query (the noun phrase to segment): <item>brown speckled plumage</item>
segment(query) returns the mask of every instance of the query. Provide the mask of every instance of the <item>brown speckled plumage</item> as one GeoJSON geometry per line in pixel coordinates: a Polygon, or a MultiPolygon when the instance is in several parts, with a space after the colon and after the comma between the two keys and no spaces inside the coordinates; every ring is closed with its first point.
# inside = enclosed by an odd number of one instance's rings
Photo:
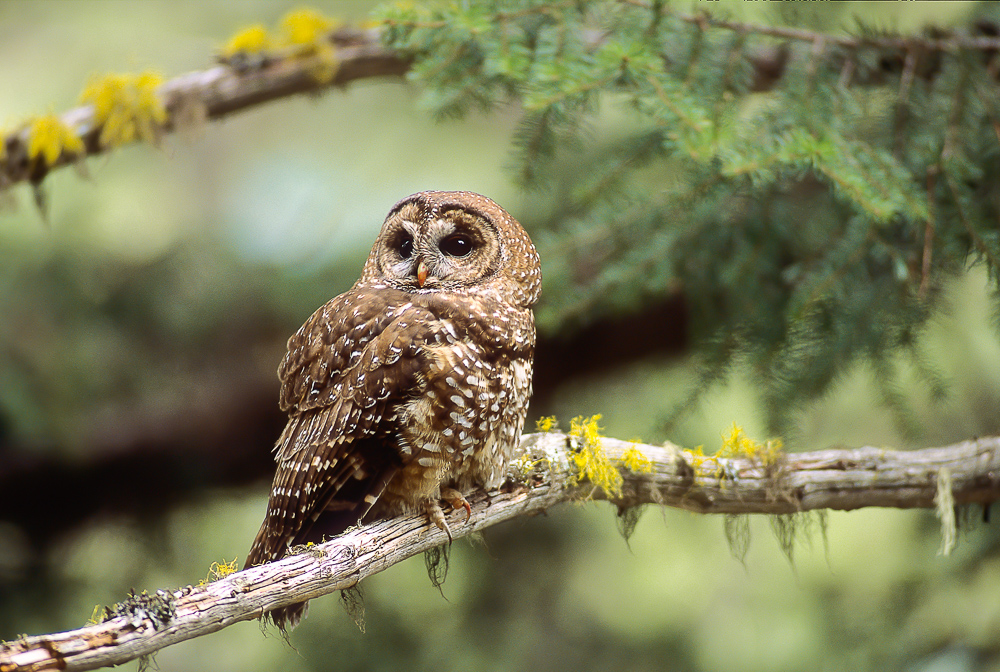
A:
{"type": "MultiPolygon", "coordinates": [[[[334,535],[357,523],[422,510],[439,513],[443,487],[465,494],[478,487],[498,487],[521,432],[530,395],[535,332],[532,306],[539,296],[541,276],[537,252],[521,225],[492,200],[470,192],[420,192],[401,201],[390,211],[356,285],[317,310],[288,342],[288,352],[280,365],[281,405],[290,418],[276,445],[278,465],[264,521],[247,558],[246,567],[281,558],[289,547],[319,534],[334,535]]],[[[294,626],[303,616],[305,603],[270,612],[278,627],[294,626]]],[[[448,529],[442,517],[434,521],[448,529]]]]}

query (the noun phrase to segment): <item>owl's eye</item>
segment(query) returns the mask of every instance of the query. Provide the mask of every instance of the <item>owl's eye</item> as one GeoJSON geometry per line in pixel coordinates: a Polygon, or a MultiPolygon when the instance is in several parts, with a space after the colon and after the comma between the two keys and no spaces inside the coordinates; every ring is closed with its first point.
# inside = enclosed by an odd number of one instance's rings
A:
{"type": "Polygon", "coordinates": [[[404,259],[409,259],[413,253],[413,238],[405,234],[398,239],[396,246],[400,256],[404,259]]]}
{"type": "Polygon", "coordinates": [[[454,233],[444,238],[441,242],[439,247],[445,253],[451,256],[458,257],[464,257],[471,253],[473,246],[472,238],[466,234],[460,233],[454,233]]]}

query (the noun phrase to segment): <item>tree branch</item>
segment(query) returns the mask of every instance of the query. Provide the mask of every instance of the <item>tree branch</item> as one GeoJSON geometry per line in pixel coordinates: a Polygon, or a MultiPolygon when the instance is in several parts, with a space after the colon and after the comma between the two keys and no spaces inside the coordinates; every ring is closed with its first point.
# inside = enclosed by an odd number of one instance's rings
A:
{"type": "MultiPolygon", "coordinates": [[[[165,83],[157,90],[169,115],[161,130],[171,132],[204,120],[215,120],[238,111],[278,99],[305,93],[314,93],[359,79],[403,75],[410,68],[410,60],[381,45],[377,30],[340,29],[331,33],[329,39],[334,46],[333,61],[337,69],[331,78],[317,77],[317,69],[330,66],[330,56],[316,55],[285,57],[275,54],[252,66],[223,65],[178,76],[165,83]]],[[[3,137],[6,152],[0,150],[0,191],[22,180],[38,184],[49,171],[79,160],[81,156],[64,151],[51,166],[28,157],[29,128],[22,128],[3,137]]],[[[65,112],[60,118],[65,125],[76,130],[85,147],[85,156],[93,156],[109,150],[98,142],[102,128],[94,119],[94,105],[85,105],[65,112]]]]}
{"type": "MultiPolygon", "coordinates": [[[[754,24],[730,20],[712,16],[706,13],[686,14],[670,12],[680,20],[698,26],[703,30],[707,27],[721,28],[739,33],[757,34],[789,40],[816,43],[821,42],[850,49],[869,48],[880,50],[908,50],[915,49],[938,52],[952,52],[958,50],[971,50],[989,52],[1000,50],[1000,39],[996,38],[995,25],[985,20],[978,21],[974,28],[978,34],[964,34],[950,31],[943,36],[863,35],[838,35],[791,27],[754,24]]],[[[650,9],[654,6],[643,0],[626,0],[626,3],[650,9]]]]}
{"type": "MultiPolygon", "coordinates": [[[[651,503],[706,513],[746,514],[753,513],[783,514],[822,509],[848,510],[872,506],[907,508],[931,507],[942,502],[990,504],[1000,498],[1000,437],[992,437],[936,448],[902,452],[876,448],[838,449],[780,455],[766,463],[750,458],[715,459],[698,456],[672,446],[658,447],[605,438],[599,444],[612,464],[619,464],[626,451],[637,448],[652,465],[648,473],[619,468],[623,481],[622,495],[611,499],[621,509],[651,503]],[[951,482],[951,499],[940,495],[938,484],[951,482]]],[[[62,633],[21,638],[0,644],[0,671],[85,670],[120,664],[184,640],[211,633],[237,622],[259,618],[269,610],[344,589],[407,558],[446,543],[447,535],[420,516],[405,516],[363,527],[276,562],[251,568],[204,586],[132,596],[115,607],[116,615],[105,622],[62,633]]],[[[567,500],[608,499],[608,495],[588,482],[577,483],[575,459],[581,440],[556,432],[523,436],[524,458],[516,462],[529,467],[518,476],[523,485],[489,495],[480,492],[471,497],[472,516],[464,525],[461,512],[451,514],[454,537],[463,537],[509,519],[538,513],[567,500]]]]}
{"type": "MultiPolygon", "coordinates": [[[[339,29],[330,33],[336,71],[332,78],[316,77],[317,69],[331,65],[322,55],[292,57],[278,53],[262,56],[259,65],[237,62],[183,75],[167,81],[158,91],[169,116],[160,131],[171,132],[202,120],[213,120],[266,102],[302,93],[314,93],[359,79],[404,75],[413,64],[410,58],[381,45],[378,28],[365,30],[339,29]]],[[[977,51],[991,58],[1000,48],[999,27],[989,20],[979,20],[968,34],[938,31],[941,36],[841,36],[794,28],[751,24],[712,17],[708,13],[684,14],[661,10],[704,31],[714,29],[772,37],[791,42],[809,42],[853,51],[866,48],[882,52],[879,71],[853,77],[851,85],[875,85],[883,82],[885,72],[897,72],[911,52],[930,56],[962,50],[977,51]]],[[[75,130],[84,144],[84,153],[63,152],[52,164],[29,158],[29,128],[25,127],[7,134],[0,149],[0,192],[23,180],[38,185],[51,170],[109,150],[99,142],[102,127],[95,122],[92,104],[68,110],[60,118],[65,125],[75,130]]],[[[792,56],[784,43],[780,45],[759,45],[745,53],[754,73],[749,91],[769,91],[779,83],[792,56]]],[[[935,74],[934,59],[930,57],[922,72],[926,78],[935,74]]],[[[624,4],[653,9],[646,0],[621,0],[624,4]]],[[[838,64],[845,63],[843,53],[826,56],[838,64]]],[[[607,37],[601,32],[595,31],[595,48],[607,37]]]]}

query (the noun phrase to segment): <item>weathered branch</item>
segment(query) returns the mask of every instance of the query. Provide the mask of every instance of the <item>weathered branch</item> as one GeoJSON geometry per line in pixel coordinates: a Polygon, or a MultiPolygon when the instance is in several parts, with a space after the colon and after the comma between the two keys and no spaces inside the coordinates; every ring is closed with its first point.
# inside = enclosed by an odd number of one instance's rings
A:
{"type": "MultiPolygon", "coordinates": [[[[274,100],[305,93],[315,93],[359,79],[403,75],[410,68],[410,61],[381,45],[377,30],[362,31],[343,29],[332,32],[329,39],[335,47],[331,58],[337,69],[332,78],[318,77],[317,70],[330,67],[330,55],[311,55],[282,58],[274,57],[252,66],[238,67],[223,65],[178,76],[164,83],[158,90],[168,115],[161,131],[172,132],[203,120],[212,120],[274,100]]],[[[64,152],[50,167],[28,158],[28,128],[11,133],[4,139],[6,151],[0,153],[0,190],[20,181],[40,182],[49,171],[78,160],[79,156],[64,152]]],[[[62,123],[76,130],[84,144],[86,156],[92,156],[108,151],[99,141],[102,128],[95,122],[93,105],[85,105],[68,111],[61,116],[62,123]]]]}
{"type": "MultiPolygon", "coordinates": [[[[705,513],[759,513],[782,514],[821,509],[847,510],[873,506],[907,508],[935,506],[940,483],[949,483],[954,504],[981,503],[984,507],[1000,498],[1000,436],[943,447],[911,451],[865,448],[788,454],[764,463],[747,457],[719,460],[694,455],[671,446],[657,447],[603,438],[601,446],[614,465],[628,449],[638,448],[651,463],[651,471],[639,473],[620,467],[623,482],[622,495],[611,500],[621,508],[654,503],[705,513]]],[[[277,562],[242,571],[208,585],[133,597],[116,606],[117,615],[106,622],[63,633],[22,638],[0,645],[0,672],[54,670],[85,670],[123,663],[178,642],[214,632],[239,621],[255,619],[271,609],[345,589],[409,557],[446,543],[447,536],[420,516],[408,516],[368,525],[277,562]]],[[[576,482],[573,455],[579,440],[557,433],[526,435],[521,442],[529,468],[523,485],[502,492],[472,496],[471,520],[462,525],[464,511],[451,514],[454,537],[462,537],[515,517],[536,514],[564,501],[609,497],[589,482],[576,482]]]]}

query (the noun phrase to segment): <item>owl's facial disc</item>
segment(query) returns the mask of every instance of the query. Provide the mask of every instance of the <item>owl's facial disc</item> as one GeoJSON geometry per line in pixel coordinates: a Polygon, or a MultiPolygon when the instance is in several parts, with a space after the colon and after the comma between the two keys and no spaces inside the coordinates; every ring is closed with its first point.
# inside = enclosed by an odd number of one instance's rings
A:
{"type": "Polygon", "coordinates": [[[377,259],[382,278],[398,289],[410,292],[457,291],[486,282],[497,275],[505,260],[495,222],[462,204],[446,203],[434,208],[423,207],[420,203],[406,203],[387,218],[377,259]]]}

